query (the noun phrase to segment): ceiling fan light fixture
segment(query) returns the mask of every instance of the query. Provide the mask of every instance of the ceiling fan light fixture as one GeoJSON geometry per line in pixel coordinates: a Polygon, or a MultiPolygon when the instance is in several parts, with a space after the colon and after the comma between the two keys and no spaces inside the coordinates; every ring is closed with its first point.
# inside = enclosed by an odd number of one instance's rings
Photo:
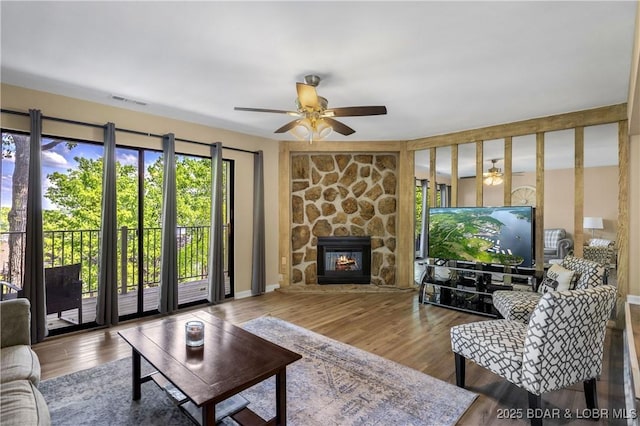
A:
{"type": "Polygon", "coordinates": [[[320,120],[317,126],[317,140],[321,140],[327,137],[331,134],[333,130],[332,127],[322,120],[320,120]]]}
{"type": "Polygon", "coordinates": [[[317,141],[322,140],[329,136],[333,130],[331,126],[322,120],[312,121],[307,118],[300,120],[299,124],[291,129],[290,132],[293,136],[302,141],[307,141],[311,144],[314,140],[317,141]]]}
{"type": "Polygon", "coordinates": [[[359,106],[341,107],[328,109],[328,100],[324,97],[318,95],[316,89],[321,79],[316,75],[306,75],[303,83],[296,83],[297,98],[295,100],[296,111],[264,108],[234,107],[235,110],[242,111],[261,112],[283,114],[298,118],[276,129],[274,133],[279,134],[289,132],[300,140],[308,140],[310,144],[314,140],[321,140],[327,137],[334,131],[345,137],[355,133],[354,129],[333,118],[336,117],[352,117],[378,115],[383,115],[387,113],[386,106],[359,106]]]}
{"type": "Polygon", "coordinates": [[[308,120],[304,119],[305,120],[300,120],[299,124],[292,128],[290,132],[293,136],[302,141],[306,141],[309,140],[309,136],[312,132],[308,120]]]}
{"type": "Polygon", "coordinates": [[[491,186],[499,185],[503,183],[503,174],[500,168],[496,167],[496,163],[499,159],[491,159],[492,166],[487,172],[483,174],[483,184],[491,186]]]}
{"type": "Polygon", "coordinates": [[[490,176],[486,176],[483,180],[484,184],[490,186],[494,186],[499,185],[503,183],[503,179],[502,176],[498,175],[491,175],[490,176]]]}

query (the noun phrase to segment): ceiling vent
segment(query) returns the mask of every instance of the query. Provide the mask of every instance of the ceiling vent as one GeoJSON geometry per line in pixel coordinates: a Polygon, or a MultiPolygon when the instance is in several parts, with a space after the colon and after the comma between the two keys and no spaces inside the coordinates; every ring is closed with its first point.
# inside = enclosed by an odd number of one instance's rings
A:
{"type": "Polygon", "coordinates": [[[142,106],[146,106],[147,104],[148,103],[132,99],[117,95],[111,95],[111,98],[118,101],[128,103],[130,103],[142,106]]]}

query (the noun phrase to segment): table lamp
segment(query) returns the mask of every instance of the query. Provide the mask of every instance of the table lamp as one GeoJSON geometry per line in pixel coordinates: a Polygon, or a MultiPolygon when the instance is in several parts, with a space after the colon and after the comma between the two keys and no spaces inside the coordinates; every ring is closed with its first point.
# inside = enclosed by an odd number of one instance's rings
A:
{"type": "Polygon", "coordinates": [[[583,228],[586,229],[591,229],[592,233],[592,240],[594,237],[594,230],[597,229],[604,229],[603,222],[603,218],[601,217],[584,217],[583,224],[583,228]]]}

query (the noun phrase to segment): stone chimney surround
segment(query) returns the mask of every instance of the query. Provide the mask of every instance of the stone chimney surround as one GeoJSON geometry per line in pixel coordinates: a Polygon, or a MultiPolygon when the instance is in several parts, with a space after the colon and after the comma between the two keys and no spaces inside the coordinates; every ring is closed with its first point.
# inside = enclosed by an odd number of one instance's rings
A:
{"type": "Polygon", "coordinates": [[[398,153],[305,153],[291,153],[291,245],[292,285],[317,285],[317,237],[334,236],[371,236],[371,283],[377,285],[396,286],[396,229],[398,181],[397,169],[398,153]]]}

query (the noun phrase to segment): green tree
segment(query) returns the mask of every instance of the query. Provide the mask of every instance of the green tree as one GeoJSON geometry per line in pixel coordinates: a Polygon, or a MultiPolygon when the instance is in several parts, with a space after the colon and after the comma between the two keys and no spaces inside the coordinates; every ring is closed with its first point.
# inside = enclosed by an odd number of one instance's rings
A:
{"type": "MultiPolygon", "coordinates": [[[[176,194],[177,220],[178,226],[208,226],[210,222],[211,184],[211,163],[209,159],[198,158],[183,156],[176,156],[176,194]]],[[[149,206],[145,211],[145,227],[158,227],[161,223],[161,213],[163,182],[163,160],[159,158],[147,169],[148,178],[145,182],[145,205],[149,206]]]]}
{"type": "MultiPolygon", "coordinates": [[[[8,279],[17,284],[22,285],[22,274],[24,259],[24,244],[22,240],[26,225],[26,210],[28,191],[29,145],[30,138],[28,134],[8,133],[2,133],[2,158],[12,158],[14,162],[14,168],[12,176],[12,201],[11,208],[6,215],[9,228],[8,279]]],[[[70,148],[75,147],[75,143],[57,139],[44,138],[41,147],[42,152],[52,149],[63,142],[70,148]]],[[[0,161],[0,175],[2,175],[1,167],[2,163],[0,161]]]]}
{"type": "MultiPolygon", "coordinates": [[[[179,227],[206,227],[206,229],[188,229],[180,233],[178,257],[179,277],[186,277],[205,273],[206,255],[195,256],[208,247],[208,230],[210,214],[211,179],[210,160],[177,155],[176,166],[177,218],[179,227]]],[[[56,172],[48,176],[51,184],[44,195],[59,208],[45,212],[45,230],[99,230],[101,225],[102,174],[102,159],[88,159],[76,157],[77,167],[64,173],[56,172]]],[[[163,166],[162,158],[158,158],[145,172],[144,193],[144,210],[145,266],[145,282],[157,283],[160,267],[160,241],[162,208],[163,166]]],[[[137,228],[137,170],[135,166],[116,163],[117,201],[117,219],[119,228],[125,226],[132,230],[137,228]]],[[[98,263],[97,244],[90,252],[83,246],[82,261],[88,265],[98,263]]],[[[135,276],[134,268],[137,261],[134,249],[127,253],[130,276],[135,276]]],[[[81,241],[64,242],[76,247],[79,253],[81,241]]],[[[83,270],[83,276],[96,273],[83,270]]],[[[132,238],[128,244],[136,244],[132,238]]],[[[51,257],[57,252],[51,249],[51,257]]],[[[136,234],[130,232],[129,239],[136,234]]]]}

